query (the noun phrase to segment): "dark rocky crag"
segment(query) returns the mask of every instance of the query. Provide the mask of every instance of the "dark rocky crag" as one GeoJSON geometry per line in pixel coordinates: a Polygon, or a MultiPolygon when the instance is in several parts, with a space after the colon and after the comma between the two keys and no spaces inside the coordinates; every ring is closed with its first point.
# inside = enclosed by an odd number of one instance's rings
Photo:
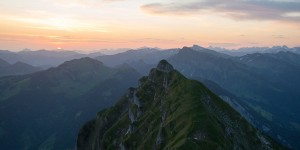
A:
{"type": "Polygon", "coordinates": [[[189,80],[178,72],[166,61],[162,60],[155,69],[151,70],[148,77],[142,77],[139,81],[139,87],[135,88],[129,88],[128,93],[120,99],[118,103],[114,106],[98,113],[95,119],[85,124],[80,130],[77,141],[77,150],[122,149],[120,150],[131,149],[246,149],[250,150],[257,149],[283,149],[277,144],[254,128],[240,115],[227,104],[200,83],[193,80],[189,80]]]}

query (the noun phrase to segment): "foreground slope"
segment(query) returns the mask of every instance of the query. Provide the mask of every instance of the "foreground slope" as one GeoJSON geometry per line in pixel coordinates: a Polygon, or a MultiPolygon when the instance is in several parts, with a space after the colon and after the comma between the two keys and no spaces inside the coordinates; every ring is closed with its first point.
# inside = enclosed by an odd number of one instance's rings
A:
{"type": "Polygon", "coordinates": [[[115,149],[211,149],[282,149],[270,139],[259,132],[248,123],[235,111],[227,104],[220,99],[199,82],[187,79],[178,72],[163,59],[158,65],[156,69],[152,69],[148,77],[144,77],[139,80],[140,84],[139,88],[130,88],[127,95],[123,97],[115,106],[100,112],[95,119],[85,124],[80,131],[77,141],[77,150],[115,149]]]}

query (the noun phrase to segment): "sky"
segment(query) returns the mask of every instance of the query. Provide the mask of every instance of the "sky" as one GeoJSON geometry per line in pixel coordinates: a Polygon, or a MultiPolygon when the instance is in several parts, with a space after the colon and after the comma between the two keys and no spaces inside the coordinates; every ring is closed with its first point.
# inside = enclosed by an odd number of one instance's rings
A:
{"type": "Polygon", "coordinates": [[[145,47],[175,48],[197,44],[205,47],[208,46],[231,48],[263,46],[286,45],[290,47],[300,46],[300,0],[71,0],[70,0],[0,0],[0,49],[19,51],[25,48],[36,50],[39,49],[62,49],[88,51],[93,51],[103,49],[134,48],[145,47]]]}

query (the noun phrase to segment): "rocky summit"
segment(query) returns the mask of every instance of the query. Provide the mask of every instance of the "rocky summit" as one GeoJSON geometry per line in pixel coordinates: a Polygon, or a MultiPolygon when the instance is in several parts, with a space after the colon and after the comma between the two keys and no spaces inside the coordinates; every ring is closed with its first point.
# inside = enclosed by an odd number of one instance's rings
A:
{"type": "Polygon", "coordinates": [[[77,144],[77,150],[126,149],[147,149],[151,150],[156,149],[235,149],[256,150],[283,149],[280,145],[276,144],[273,140],[259,132],[251,125],[239,114],[226,103],[200,83],[196,81],[187,79],[177,71],[166,61],[162,59],[155,69],[151,70],[149,76],[143,77],[139,80],[140,85],[136,88],[129,88],[128,92],[113,107],[103,110],[98,113],[96,118],[86,123],[81,129],[78,135],[77,144]]]}
{"type": "Polygon", "coordinates": [[[157,68],[156,69],[163,72],[167,73],[174,70],[173,66],[170,64],[165,60],[161,60],[157,66],[157,68]]]}

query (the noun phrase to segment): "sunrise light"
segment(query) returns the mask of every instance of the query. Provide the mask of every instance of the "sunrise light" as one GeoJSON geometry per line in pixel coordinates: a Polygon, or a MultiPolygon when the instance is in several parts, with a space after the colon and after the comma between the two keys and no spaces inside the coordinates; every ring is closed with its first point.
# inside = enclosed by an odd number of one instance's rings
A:
{"type": "Polygon", "coordinates": [[[9,1],[0,1],[0,7],[1,11],[0,18],[1,22],[0,27],[0,44],[3,49],[8,49],[19,50],[25,47],[29,47],[33,49],[38,49],[55,47],[63,44],[65,49],[80,49],[84,51],[109,48],[136,48],[145,46],[166,48],[179,47],[195,44],[206,46],[215,46],[229,48],[233,48],[258,46],[286,45],[291,47],[298,46],[300,31],[299,15],[300,11],[297,3],[293,1],[284,1],[280,0],[272,1],[267,0],[257,1],[228,1],[224,2],[214,1],[210,2],[206,0],[201,1],[193,0],[179,2],[150,0],[141,1],[137,0],[127,1],[112,1],[108,0],[98,1],[93,0],[89,1],[69,0],[60,1],[56,0],[52,1],[41,1],[29,0],[25,1],[15,0],[9,1]]]}

